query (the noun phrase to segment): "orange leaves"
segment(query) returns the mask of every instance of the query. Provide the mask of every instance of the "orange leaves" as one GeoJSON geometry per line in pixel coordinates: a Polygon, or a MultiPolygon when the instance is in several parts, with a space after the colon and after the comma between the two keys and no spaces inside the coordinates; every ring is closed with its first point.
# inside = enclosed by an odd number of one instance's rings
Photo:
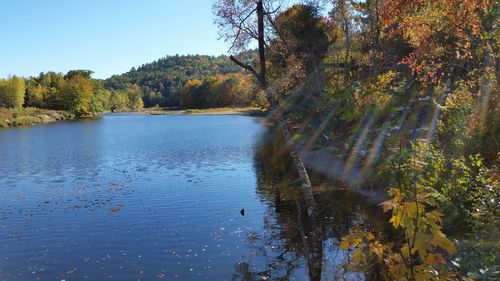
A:
{"type": "Polygon", "coordinates": [[[431,254],[427,256],[425,260],[426,262],[427,263],[433,266],[433,267],[437,267],[446,262],[446,261],[442,255],[438,253],[434,254],[431,254]]]}
{"type": "Polygon", "coordinates": [[[395,0],[385,0],[380,9],[381,22],[389,37],[400,37],[411,45],[415,50],[400,62],[406,64],[411,68],[415,75],[419,76],[422,81],[430,80],[439,83],[448,65],[452,61],[468,59],[472,54],[472,42],[480,36],[483,30],[482,17],[493,4],[491,0],[421,0],[417,1],[395,0]]]}

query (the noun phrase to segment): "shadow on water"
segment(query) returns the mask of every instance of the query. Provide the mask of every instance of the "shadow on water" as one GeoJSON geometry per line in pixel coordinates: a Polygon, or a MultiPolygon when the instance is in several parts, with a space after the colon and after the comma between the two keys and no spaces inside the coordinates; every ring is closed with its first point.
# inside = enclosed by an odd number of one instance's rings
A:
{"type": "Polygon", "coordinates": [[[268,207],[264,219],[264,232],[253,236],[249,236],[246,242],[250,251],[248,262],[237,263],[232,280],[376,280],[376,272],[361,274],[349,271],[345,265],[349,258],[349,252],[339,249],[340,238],[348,233],[349,229],[355,225],[360,225],[364,228],[376,231],[383,227],[385,219],[378,207],[360,195],[318,175],[311,175],[317,208],[317,218],[314,223],[309,220],[300,189],[300,180],[283,142],[276,131],[270,131],[263,138],[256,150],[254,163],[258,182],[256,191],[261,199],[268,207]]]}

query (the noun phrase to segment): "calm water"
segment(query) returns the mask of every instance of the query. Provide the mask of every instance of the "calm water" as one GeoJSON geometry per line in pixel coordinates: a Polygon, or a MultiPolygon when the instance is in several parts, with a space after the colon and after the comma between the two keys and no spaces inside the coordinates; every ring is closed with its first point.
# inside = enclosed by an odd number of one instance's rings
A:
{"type": "Polygon", "coordinates": [[[297,186],[297,179],[280,143],[257,119],[241,116],[153,116],[112,114],[98,119],[0,130],[0,280],[297,280],[319,279],[328,280],[341,276],[350,279],[363,279],[362,275],[347,272],[341,267],[348,254],[337,248],[339,238],[357,221],[372,227],[377,224],[378,212],[356,195],[345,191],[333,191],[336,185],[317,182],[316,187],[321,220],[316,232],[308,223],[305,214],[298,211],[302,204],[297,186]],[[282,202],[276,209],[274,188],[280,184],[282,202]],[[311,259],[320,260],[320,268],[309,269],[311,259]],[[245,211],[244,216],[239,213],[243,207],[245,211]],[[316,242],[320,247],[309,247],[316,242]]]}

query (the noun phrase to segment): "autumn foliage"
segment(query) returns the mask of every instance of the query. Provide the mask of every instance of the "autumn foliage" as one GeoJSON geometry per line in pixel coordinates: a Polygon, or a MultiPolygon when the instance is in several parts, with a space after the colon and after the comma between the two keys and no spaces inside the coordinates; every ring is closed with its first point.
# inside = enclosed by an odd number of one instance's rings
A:
{"type": "Polygon", "coordinates": [[[217,107],[240,106],[259,105],[260,101],[257,94],[252,90],[252,83],[249,77],[238,74],[229,74],[221,76],[209,77],[202,80],[190,80],[184,85],[181,97],[181,106],[184,108],[204,108],[217,107]]]}

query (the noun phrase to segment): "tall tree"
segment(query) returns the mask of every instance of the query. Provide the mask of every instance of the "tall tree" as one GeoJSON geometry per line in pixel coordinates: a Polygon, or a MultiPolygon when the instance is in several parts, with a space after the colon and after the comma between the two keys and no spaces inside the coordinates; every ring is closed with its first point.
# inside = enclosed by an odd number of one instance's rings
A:
{"type": "Polygon", "coordinates": [[[25,80],[19,77],[14,76],[6,80],[0,80],[0,107],[6,107],[10,108],[10,107],[14,108],[22,106],[24,102],[25,86],[25,80]]]}
{"type": "Polygon", "coordinates": [[[126,92],[127,92],[128,97],[129,101],[129,108],[134,111],[136,111],[142,109],[144,104],[143,103],[142,99],[143,93],[142,89],[137,85],[130,85],[126,92]]]}
{"type": "Polygon", "coordinates": [[[328,38],[327,33],[328,25],[326,19],[319,16],[318,10],[315,6],[307,4],[296,4],[278,15],[274,23],[277,36],[270,41],[267,55],[268,63],[269,80],[273,85],[276,90],[278,96],[282,96],[302,82],[307,75],[318,68],[320,61],[326,53],[328,46],[328,38]]]}
{"type": "Polygon", "coordinates": [[[91,103],[94,89],[94,85],[92,81],[80,75],[76,75],[69,79],[65,79],[62,83],[60,91],[60,95],[57,97],[61,100],[59,102],[63,107],[64,109],[72,112],[78,116],[82,116],[91,113],[91,103]]]}
{"type": "MultiPolygon", "coordinates": [[[[229,58],[238,65],[252,73],[258,80],[263,89],[267,85],[266,74],[266,48],[267,44],[266,39],[266,30],[272,29],[273,15],[279,11],[280,7],[274,9],[274,5],[279,1],[273,0],[264,1],[260,0],[255,1],[241,0],[217,0],[213,7],[214,12],[216,16],[216,22],[219,27],[221,37],[228,41],[232,42],[230,50],[241,50],[246,48],[252,40],[258,41],[259,63],[259,72],[256,71],[252,65],[239,60],[233,56],[229,58]]],[[[273,99],[269,95],[268,98],[273,99]]]]}
{"type": "Polygon", "coordinates": [[[334,0],[333,3],[332,17],[335,24],[339,26],[343,34],[344,38],[344,60],[343,64],[344,72],[344,85],[345,91],[349,91],[350,83],[351,56],[352,39],[352,35],[354,27],[353,14],[353,9],[350,1],[344,0],[334,0]]]}

